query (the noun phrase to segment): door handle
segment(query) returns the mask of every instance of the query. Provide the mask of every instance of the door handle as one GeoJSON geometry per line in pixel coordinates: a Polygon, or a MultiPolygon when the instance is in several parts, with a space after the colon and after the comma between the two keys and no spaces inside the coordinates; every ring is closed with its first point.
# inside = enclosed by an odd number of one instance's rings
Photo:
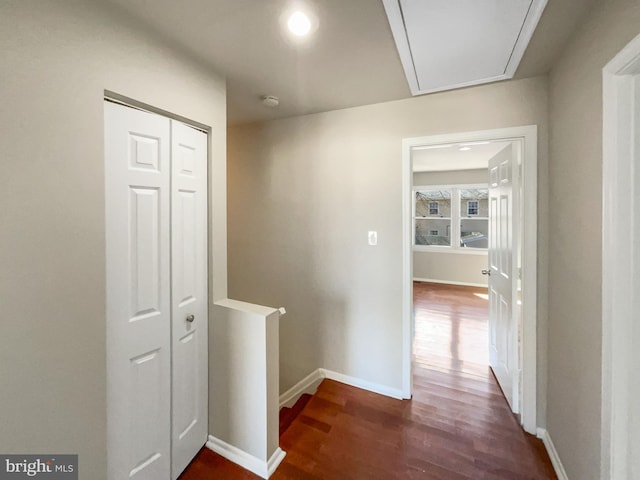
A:
{"type": "Polygon", "coordinates": [[[196,317],[192,314],[191,314],[186,317],[186,321],[190,323],[194,322],[195,318],[196,317]]]}
{"type": "Polygon", "coordinates": [[[491,275],[491,271],[489,269],[485,269],[481,270],[481,272],[483,275],[489,276],[491,275]]]}

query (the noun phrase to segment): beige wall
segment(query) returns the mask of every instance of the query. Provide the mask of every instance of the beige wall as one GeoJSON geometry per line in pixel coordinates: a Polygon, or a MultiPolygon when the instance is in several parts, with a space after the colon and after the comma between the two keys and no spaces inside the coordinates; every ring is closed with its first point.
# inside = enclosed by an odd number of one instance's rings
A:
{"type": "MultiPolygon", "coordinates": [[[[402,238],[402,177],[401,140],[408,137],[534,124],[539,125],[540,216],[546,219],[547,111],[547,78],[536,78],[489,85],[391,102],[233,128],[229,130],[229,289],[233,298],[268,305],[284,305],[288,312],[281,322],[281,392],[320,366],[393,388],[401,389],[402,335],[402,238]],[[379,244],[375,248],[367,245],[368,230],[378,230],[379,244]]],[[[542,288],[546,282],[546,226],[541,224],[539,258],[542,288]]],[[[540,342],[544,344],[546,331],[544,289],[540,288],[540,342]]],[[[544,352],[543,348],[540,396],[544,400],[544,352]]]]}
{"type": "Polygon", "coordinates": [[[597,2],[593,11],[572,40],[550,74],[550,202],[554,207],[549,210],[550,249],[549,268],[549,328],[548,429],[570,478],[585,480],[600,478],[601,325],[602,134],[602,67],[640,31],[640,3],[636,0],[610,0],[597,2]]]}
{"type": "Polygon", "coordinates": [[[488,169],[475,169],[471,170],[440,171],[432,172],[414,172],[413,177],[413,186],[442,185],[473,184],[484,184],[488,183],[488,169]]]}
{"type": "Polygon", "coordinates": [[[106,477],[105,287],[103,137],[103,90],[111,90],[213,127],[212,146],[213,169],[212,248],[214,260],[210,283],[217,298],[226,296],[225,163],[225,84],[222,78],[186,59],[124,16],[104,9],[103,3],[83,0],[6,0],[0,3],[0,79],[2,103],[0,110],[0,310],[0,453],[79,453],[81,478],[101,480],[106,477]]]}
{"type": "Polygon", "coordinates": [[[432,281],[444,283],[463,284],[481,286],[487,286],[488,284],[486,276],[482,275],[481,270],[488,268],[488,258],[487,253],[477,254],[442,252],[427,252],[413,251],[413,277],[415,280],[432,281]]]}
{"type": "MultiPolygon", "coordinates": [[[[446,252],[435,252],[413,251],[413,279],[426,279],[445,282],[482,285],[487,285],[487,277],[481,274],[481,270],[487,268],[487,254],[466,254],[446,252]]],[[[488,183],[488,169],[475,169],[473,170],[465,170],[434,172],[414,172],[413,177],[413,186],[441,185],[476,184],[488,183]]]]}

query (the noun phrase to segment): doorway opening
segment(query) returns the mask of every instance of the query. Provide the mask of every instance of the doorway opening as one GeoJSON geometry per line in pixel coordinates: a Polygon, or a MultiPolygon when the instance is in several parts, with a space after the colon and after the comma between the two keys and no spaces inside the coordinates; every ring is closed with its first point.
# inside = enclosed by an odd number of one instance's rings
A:
{"type": "Polygon", "coordinates": [[[490,363],[513,412],[519,415],[524,430],[536,435],[536,308],[537,134],[535,126],[463,133],[404,139],[403,146],[404,187],[403,258],[403,307],[403,394],[410,399],[412,392],[412,361],[426,361],[438,366],[473,374],[490,363]],[[445,313],[432,310],[426,323],[420,303],[425,296],[431,296],[430,309],[434,308],[433,296],[448,302],[445,313]],[[489,322],[483,322],[483,313],[489,309],[489,322]],[[438,317],[445,317],[446,326],[438,325],[438,317]],[[441,345],[434,345],[439,331],[441,345]],[[423,281],[414,288],[414,280],[423,281]]]}
{"type": "Polygon", "coordinates": [[[489,160],[510,146],[510,142],[488,142],[418,146],[412,149],[413,289],[414,332],[413,345],[413,365],[483,376],[489,375],[488,277],[481,272],[488,273],[489,221],[489,160]]]}

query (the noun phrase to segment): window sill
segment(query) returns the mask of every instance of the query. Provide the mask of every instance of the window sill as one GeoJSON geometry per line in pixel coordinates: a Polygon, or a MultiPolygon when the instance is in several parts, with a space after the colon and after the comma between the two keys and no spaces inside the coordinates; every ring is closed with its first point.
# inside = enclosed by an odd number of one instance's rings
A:
{"type": "Polygon", "coordinates": [[[446,246],[431,246],[419,245],[417,246],[413,246],[413,251],[423,253],[443,253],[452,254],[475,255],[488,255],[488,249],[459,248],[454,248],[446,246]]]}

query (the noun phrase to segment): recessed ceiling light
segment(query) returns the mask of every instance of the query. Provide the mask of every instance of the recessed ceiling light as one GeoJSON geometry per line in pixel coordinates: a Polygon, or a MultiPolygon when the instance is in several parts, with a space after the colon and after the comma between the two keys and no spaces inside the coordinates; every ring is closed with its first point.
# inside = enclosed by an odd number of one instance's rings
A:
{"type": "Polygon", "coordinates": [[[295,11],[289,18],[287,25],[289,29],[294,35],[299,36],[305,36],[310,32],[311,28],[311,22],[308,16],[304,13],[300,11],[295,11]]]}
{"type": "Polygon", "coordinates": [[[463,146],[465,147],[462,147],[458,150],[463,151],[467,151],[471,150],[471,147],[467,146],[463,146]]]}

